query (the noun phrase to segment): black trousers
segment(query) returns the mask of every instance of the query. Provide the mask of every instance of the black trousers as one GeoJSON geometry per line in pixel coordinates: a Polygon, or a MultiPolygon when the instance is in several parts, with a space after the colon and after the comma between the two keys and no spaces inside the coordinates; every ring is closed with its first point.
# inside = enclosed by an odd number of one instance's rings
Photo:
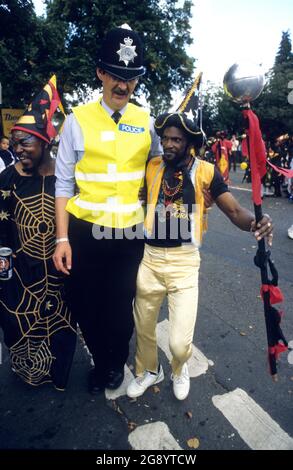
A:
{"type": "Polygon", "coordinates": [[[230,172],[231,168],[233,164],[233,171],[236,172],[236,167],[237,153],[236,151],[232,151],[230,156],[229,159],[229,170],[230,172]]]}
{"type": "Polygon", "coordinates": [[[66,290],[69,306],[80,327],[87,345],[93,357],[96,370],[100,377],[107,377],[108,370],[118,370],[122,369],[128,357],[129,351],[129,342],[133,332],[134,323],[133,318],[133,300],[135,296],[137,271],[143,255],[144,243],[143,238],[129,240],[125,236],[121,239],[95,239],[93,235],[93,224],[78,219],[70,215],[69,234],[73,257],[71,273],[66,282],[66,290]]]}

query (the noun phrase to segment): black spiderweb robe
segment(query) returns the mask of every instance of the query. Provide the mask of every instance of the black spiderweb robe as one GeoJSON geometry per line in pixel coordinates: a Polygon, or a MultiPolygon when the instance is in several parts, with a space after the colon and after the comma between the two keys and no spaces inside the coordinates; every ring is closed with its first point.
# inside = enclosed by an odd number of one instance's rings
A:
{"type": "Polygon", "coordinates": [[[63,280],[54,267],[52,257],[55,247],[55,209],[54,205],[55,177],[35,175],[31,176],[21,176],[13,165],[0,173],[0,245],[12,248],[14,255],[13,277],[9,280],[0,280],[0,324],[4,332],[4,340],[9,350],[13,370],[26,382],[35,386],[52,381],[56,388],[63,390],[66,386],[75,348],[76,338],[75,323],[64,301],[63,280]]]}

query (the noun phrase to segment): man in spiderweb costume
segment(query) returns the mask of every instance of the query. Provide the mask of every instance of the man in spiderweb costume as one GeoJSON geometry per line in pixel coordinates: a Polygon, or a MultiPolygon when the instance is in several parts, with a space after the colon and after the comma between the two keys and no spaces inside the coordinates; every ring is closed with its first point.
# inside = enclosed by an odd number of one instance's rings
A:
{"type": "Polygon", "coordinates": [[[54,203],[55,189],[54,162],[49,153],[51,139],[54,135],[54,130],[50,124],[50,116],[59,103],[55,82],[52,78],[12,129],[12,146],[19,160],[15,165],[8,168],[0,174],[0,245],[10,247],[13,251],[13,277],[9,280],[0,282],[0,324],[4,332],[4,339],[10,353],[12,368],[25,382],[35,386],[51,381],[57,389],[63,390],[66,386],[74,352],[76,337],[74,322],[64,301],[63,290],[63,281],[53,264],[52,257],[55,247],[55,207],[54,203]]]}

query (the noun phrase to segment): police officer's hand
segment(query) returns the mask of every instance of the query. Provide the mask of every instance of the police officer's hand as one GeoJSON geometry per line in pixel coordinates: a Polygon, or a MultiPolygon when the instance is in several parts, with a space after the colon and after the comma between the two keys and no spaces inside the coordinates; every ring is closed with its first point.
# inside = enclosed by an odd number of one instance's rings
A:
{"type": "Polygon", "coordinates": [[[258,242],[259,241],[266,236],[268,244],[268,245],[272,247],[273,231],[273,226],[271,217],[267,214],[264,214],[262,218],[258,224],[256,225],[256,221],[252,221],[251,226],[251,231],[254,235],[258,242]]]}
{"type": "Polygon", "coordinates": [[[67,275],[69,275],[72,264],[72,250],[69,242],[67,241],[62,241],[56,245],[56,248],[53,257],[54,264],[57,270],[67,275]]]}

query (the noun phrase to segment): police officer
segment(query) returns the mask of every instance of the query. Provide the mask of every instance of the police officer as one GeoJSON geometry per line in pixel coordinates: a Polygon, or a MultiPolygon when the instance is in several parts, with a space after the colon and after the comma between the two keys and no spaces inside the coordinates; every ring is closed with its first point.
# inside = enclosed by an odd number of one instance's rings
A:
{"type": "Polygon", "coordinates": [[[139,190],[143,185],[146,161],[149,155],[154,156],[162,153],[159,139],[155,133],[153,121],[148,111],[128,102],[139,80],[145,72],[143,64],[143,46],[138,34],[130,29],[127,24],[108,32],[101,45],[97,70],[97,75],[103,86],[102,97],[96,102],[76,107],[66,120],[60,142],[56,165],[56,208],[57,242],[54,260],[56,268],[68,276],[67,291],[72,312],[76,317],[87,345],[92,355],[95,366],[89,373],[89,392],[98,393],[106,388],[115,389],[121,385],[124,377],[124,367],[129,351],[129,343],[133,330],[132,304],[135,293],[135,284],[138,267],[143,254],[144,243],[141,228],[144,215],[138,196],[139,190]],[[74,192],[75,184],[79,192],[74,192]]]}

